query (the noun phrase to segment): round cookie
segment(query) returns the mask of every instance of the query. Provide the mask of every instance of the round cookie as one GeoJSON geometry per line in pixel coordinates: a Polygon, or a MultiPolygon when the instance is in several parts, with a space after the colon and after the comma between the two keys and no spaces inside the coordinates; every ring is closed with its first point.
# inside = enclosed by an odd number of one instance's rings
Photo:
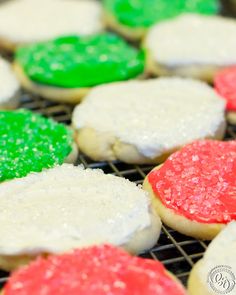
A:
{"type": "Polygon", "coordinates": [[[0,120],[1,124],[0,129],[0,151],[1,165],[0,182],[25,176],[31,172],[38,172],[45,168],[48,168],[66,161],[73,162],[77,159],[77,149],[74,144],[72,133],[65,125],[57,123],[50,119],[45,118],[39,115],[26,110],[19,110],[17,111],[0,111],[0,120]]]}
{"type": "Polygon", "coordinates": [[[218,0],[174,0],[170,1],[162,0],[122,0],[104,0],[105,20],[109,27],[131,40],[141,39],[146,33],[149,27],[164,20],[172,18],[184,13],[216,14],[220,9],[220,4],[218,0]]]}
{"type": "Polygon", "coordinates": [[[152,195],[153,205],[163,221],[165,223],[172,228],[186,235],[202,239],[213,239],[225,226],[229,222],[236,219],[235,184],[236,162],[236,141],[223,142],[219,141],[206,140],[195,142],[186,146],[169,157],[163,166],[155,168],[146,178],[144,182],[144,189],[152,195]]]}
{"type": "Polygon", "coordinates": [[[15,76],[13,71],[12,71],[10,63],[4,59],[0,57],[0,109],[10,109],[15,108],[18,106],[19,102],[19,94],[20,86],[18,81],[15,76]]]}
{"type": "Polygon", "coordinates": [[[71,34],[85,35],[89,35],[97,33],[103,30],[101,5],[97,1],[89,0],[82,0],[78,1],[74,0],[13,0],[0,4],[0,48],[10,51],[14,51],[17,46],[21,44],[32,43],[51,39],[59,36],[71,34]]]}
{"type": "Polygon", "coordinates": [[[235,54],[236,48],[236,22],[235,20],[219,16],[207,16],[190,14],[186,14],[178,17],[172,20],[166,21],[156,25],[151,28],[144,42],[144,46],[147,52],[147,65],[148,71],[156,75],[174,75],[188,77],[192,77],[212,82],[215,74],[219,69],[236,64],[236,58],[235,54]]]}
{"type": "Polygon", "coordinates": [[[23,178],[4,183],[0,185],[1,226],[0,233],[5,238],[0,240],[0,269],[11,270],[16,268],[39,255],[47,255],[53,253],[63,253],[77,248],[108,243],[123,247],[132,253],[139,253],[154,246],[159,236],[161,228],[160,218],[153,212],[148,194],[133,183],[125,179],[110,175],[106,175],[100,170],[85,169],[81,166],[77,167],[65,164],[39,173],[33,173],[23,178]]]}
{"type": "Polygon", "coordinates": [[[58,38],[47,42],[32,45],[19,48],[16,53],[15,68],[16,73],[23,87],[32,92],[40,95],[46,98],[58,101],[64,101],[70,103],[78,103],[86,93],[94,86],[115,81],[127,80],[138,76],[142,74],[144,70],[144,51],[135,49],[129,45],[120,37],[110,33],[105,33],[87,37],[71,36],[58,38]]]}
{"type": "Polygon", "coordinates": [[[74,295],[78,294],[83,295],[95,294],[104,295],[129,295],[133,294],[138,295],[161,295],[165,294],[172,295],[186,295],[186,292],[180,282],[167,272],[163,265],[158,261],[154,261],[131,256],[122,250],[108,245],[104,245],[97,247],[92,247],[73,251],[72,253],[44,258],[40,258],[27,267],[13,273],[5,287],[3,293],[5,295],[52,295],[57,294],[64,295],[69,294],[74,295]]]}
{"type": "Polygon", "coordinates": [[[226,99],[227,103],[226,110],[227,108],[227,118],[230,123],[235,124],[236,124],[236,66],[228,68],[222,70],[217,73],[214,79],[214,85],[216,90],[220,95],[226,99]]]}
{"type": "Polygon", "coordinates": [[[194,266],[190,274],[188,285],[188,290],[190,295],[199,295],[230,294],[234,295],[236,288],[235,284],[236,264],[235,258],[236,254],[236,222],[232,222],[212,241],[205,253],[203,258],[194,266]]]}
{"type": "Polygon", "coordinates": [[[207,84],[196,80],[177,78],[163,78],[143,81],[131,81],[100,86],[93,89],[83,102],[75,108],[72,117],[72,124],[76,132],[76,140],[82,152],[97,161],[110,160],[120,160],[124,162],[137,164],[156,163],[163,161],[170,154],[185,144],[197,139],[208,138],[222,138],[225,130],[224,107],[224,100],[217,95],[207,84]]]}

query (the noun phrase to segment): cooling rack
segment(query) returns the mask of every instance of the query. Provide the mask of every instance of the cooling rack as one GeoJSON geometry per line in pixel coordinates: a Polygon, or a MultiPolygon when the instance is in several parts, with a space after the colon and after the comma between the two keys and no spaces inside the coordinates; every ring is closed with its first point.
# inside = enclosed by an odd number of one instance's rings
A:
{"type": "MultiPolygon", "coordinates": [[[[150,250],[140,255],[142,257],[161,261],[169,271],[174,274],[186,285],[190,271],[193,266],[203,255],[208,245],[208,242],[194,239],[183,235],[163,225],[160,237],[157,244],[150,250]]],[[[84,155],[80,153],[78,157],[76,165],[82,164],[87,168],[97,168],[101,169],[106,173],[110,173],[117,176],[126,178],[138,184],[142,184],[143,180],[148,173],[152,170],[154,166],[148,165],[130,165],[122,163],[118,161],[110,162],[94,162],[92,161],[84,155]]],[[[21,102],[20,107],[32,110],[45,116],[50,117],[59,122],[70,125],[71,121],[71,116],[73,108],[71,105],[64,104],[60,104],[45,100],[40,97],[25,92],[21,92],[21,102]]],[[[230,3],[229,0],[221,0],[222,4],[221,14],[229,16],[232,16],[230,3]]],[[[225,140],[236,139],[236,126],[228,125],[225,140]]],[[[8,279],[8,273],[0,271],[0,289],[8,279]]],[[[9,0],[0,0],[1,3],[9,0]]],[[[12,59],[7,54],[5,57],[12,59]]]]}
{"type": "MultiPolygon", "coordinates": [[[[201,258],[207,247],[208,243],[206,242],[187,237],[163,225],[160,239],[153,249],[139,255],[142,257],[161,261],[166,267],[170,271],[174,274],[186,285],[187,279],[192,266],[201,258]]],[[[101,169],[106,173],[110,173],[117,176],[126,178],[138,184],[142,184],[144,177],[150,172],[154,166],[148,165],[130,165],[122,163],[118,161],[110,162],[94,162],[87,158],[87,157],[80,153],[78,157],[76,165],[82,164],[87,168],[97,168],[101,169]]],[[[60,104],[48,101],[36,96],[23,92],[21,94],[21,103],[20,107],[26,108],[52,118],[57,121],[69,125],[71,122],[72,106],[65,104],[60,104]]],[[[236,126],[228,125],[225,140],[236,139],[236,126]]],[[[0,283],[4,284],[7,279],[7,273],[0,272],[0,283]]]]}

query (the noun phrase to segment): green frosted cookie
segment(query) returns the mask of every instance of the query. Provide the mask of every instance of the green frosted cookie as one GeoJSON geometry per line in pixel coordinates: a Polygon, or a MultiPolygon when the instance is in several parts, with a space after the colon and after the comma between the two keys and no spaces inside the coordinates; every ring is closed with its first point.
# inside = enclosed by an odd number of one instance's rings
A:
{"type": "Polygon", "coordinates": [[[52,167],[58,164],[62,164],[72,150],[72,145],[73,141],[72,137],[72,133],[65,125],[57,123],[50,119],[45,118],[39,115],[26,110],[20,110],[16,111],[0,111],[0,176],[0,181],[23,177],[32,172],[40,172],[42,169],[52,167]]]}
{"type": "Polygon", "coordinates": [[[104,4],[105,10],[115,18],[118,23],[125,26],[132,28],[147,28],[157,22],[162,21],[166,19],[172,18],[182,13],[199,13],[208,15],[215,14],[219,11],[220,5],[218,0],[103,0],[104,4]]]}
{"type": "Polygon", "coordinates": [[[47,85],[68,88],[75,88],[90,87],[105,83],[130,79],[135,77],[142,73],[144,69],[144,52],[136,49],[127,44],[122,38],[113,34],[105,33],[97,35],[86,37],[73,36],[63,37],[50,41],[22,47],[16,51],[16,61],[23,69],[28,78],[35,82],[47,85]]]}

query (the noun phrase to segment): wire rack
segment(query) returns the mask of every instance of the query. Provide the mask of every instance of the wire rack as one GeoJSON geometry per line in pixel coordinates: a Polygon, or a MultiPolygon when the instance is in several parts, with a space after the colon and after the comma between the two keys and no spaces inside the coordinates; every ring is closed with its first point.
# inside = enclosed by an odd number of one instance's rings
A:
{"type": "MultiPolygon", "coordinates": [[[[194,239],[183,235],[163,225],[161,234],[157,244],[149,251],[141,254],[140,257],[161,261],[169,271],[174,274],[186,285],[190,270],[193,266],[202,256],[208,246],[208,242],[194,239]]],[[[148,173],[152,170],[154,166],[148,165],[130,165],[122,163],[118,161],[110,162],[94,162],[92,161],[84,155],[80,153],[77,160],[77,165],[82,164],[87,168],[101,168],[105,173],[109,173],[120,177],[124,177],[138,184],[142,184],[143,180],[148,173]]],[[[64,123],[69,125],[71,122],[71,116],[73,108],[71,105],[54,103],[43,99],[25,92],[21,92],[21,103],[20,107],[29,109],[45,116],[50,117],[59,122],[64,123]]],[[[225,140],[236,139],[236,126],[228,125],[225,140]]],[[[221,0],[223,4],[221,14],[231,16],[231,8],[229,0],[221,0]]],[[[8,273],[0,271],[0,289],[8,279],[8,273]]],[[[11,59],[11,56],[6,55],[5,57],[11,59]]],[[[9,0],[0,0],[1,3],[9,0]]]]}
{"type": "MultiPolygon", "coordinates": [[[[186,285],[187,279],[192,266],[201,258],[207,247],[208,242],[206,242],[187,237],[163,225],[160,239],[153,249],[139,255],[142,257],[161,261],[166,267],[170,271],[174,274],[186,285]]],[[[144,178],[151,170],[155,166],[145,165],[130,165],[122,163],[118,161],[110,162],[94,162],[87,158],[87,157],[80,153],[77,160],[77,165],[82,164],[87,168],[100,168],[106,173],[110,173],[117,176],[124,177],[138,184],[142,184],[144,178]]],[[[72,106],[64,104],[59,104],[48,101],[36,96],[31,95],[26,93],[22,93],[21,98],[21,107],[26,108],[52,118],[59,122],[70,124],[71,120],[72,106]]],[[[228,125],[225,140],[236,139],[236,126],[228,125]]],[[[7,279],[8,274],[0,271],[0,284],[4,284],[7,279]]]]}

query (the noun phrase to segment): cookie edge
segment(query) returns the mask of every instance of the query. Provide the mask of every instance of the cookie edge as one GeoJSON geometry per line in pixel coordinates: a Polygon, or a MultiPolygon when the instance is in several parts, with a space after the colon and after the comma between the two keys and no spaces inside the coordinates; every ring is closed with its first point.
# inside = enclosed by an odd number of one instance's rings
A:
{"type": "MultiPolygon", "coordinates": [[[[227,225],[218,223],[203,223],[188,219],[182,215],[175,213],[174,210],[167,208],[161,201],[159,197],[155,193],[152,188],[147,175],[143,184],[143,189],[148,192],[151,197],[152,203],[157,213],[160,217],[164,224],[168,225],[171,228],[184,235],[192,237],[196,239],[207,240],[211,240],[227,225]]],[[[161,165],[160,165],[153,169],[153,171],[160,169],[161,165]]]]}

